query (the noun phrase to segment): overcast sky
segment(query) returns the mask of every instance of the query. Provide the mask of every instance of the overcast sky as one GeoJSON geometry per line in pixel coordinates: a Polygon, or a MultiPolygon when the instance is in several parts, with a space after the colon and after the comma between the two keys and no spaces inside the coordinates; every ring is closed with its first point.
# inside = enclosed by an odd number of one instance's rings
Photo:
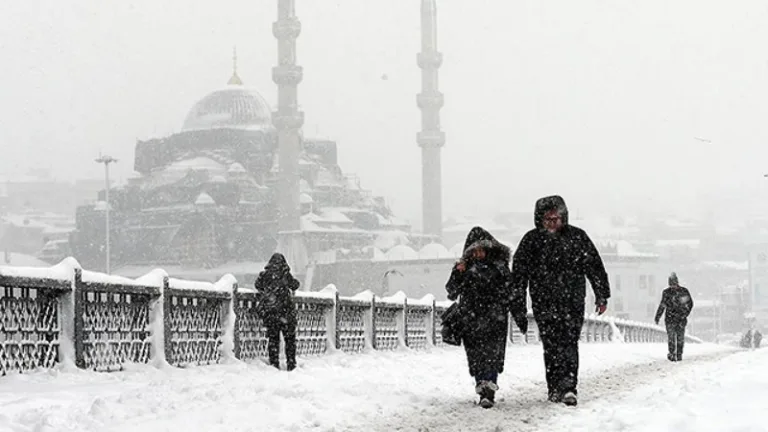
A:
{"type": "MultiPolygon", "coordinates": [[[[439,0],[439,41],[445,60],[439,76],[447,102],[441,114],[448,141],[443,151],[444,211],[446,215],[532,209],[535,197],[560,192],[577,212],[635,213],[643,209],[679,212],[682,216],[709,210],[754,211],[768,196],[768,181],[761,178],[768,169],[768,3],[763,0],[632,0],[439,0]]],[[[22,1],[0,5],[0,145],[3,149],[0,167],[5,174],[24,173],[31,164],[49,167],[62,178],[99,177],[102,171],[92,160],[101,150],[119,158],[119,175],[131,175],[135,140],[178,132],[189,108],[207,93],[224,85],[231,74],[232,46],[238,45],[240,75],[248,85],[259,90],[274,106],[277,91],[270,74],[276,59],[276,42],[271,33],[278,0],[22,1]]],[[[298,95],[307,120],[305,134],[337,139],[342,169],[359,175],[364,186],[387,197],[397,213],[418,223],[420,210],[420,152],[415,141],[420,116],[414,100],[421,82],[415,54],[419,49],[419,0],[298,0],[297,12],[304,28],[298,42],[298,60],[306,72],[298,95]]]]}

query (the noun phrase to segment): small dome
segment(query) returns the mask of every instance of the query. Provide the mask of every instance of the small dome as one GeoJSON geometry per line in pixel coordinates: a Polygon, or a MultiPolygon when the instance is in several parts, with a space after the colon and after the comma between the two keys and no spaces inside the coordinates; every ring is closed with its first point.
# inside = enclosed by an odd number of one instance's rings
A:
{"type": "Polygon", "coordinates": [[[216,204],[212,197],[206,193],[201,193],[198,197],[195,202],[195,205],[214,205],[216,204]]]}
{"type": "Polygon", "coordinates": [[[418,253],[408,246],[404,245],[398,245],[387,251],[386,255],[387,259],[391,261],[404,260],[415,260],[419,258],[418,253]]]}
{"type": "Polygon", "coordinates": [[[424,246],[418,253],[419,259],[432,259],[451,258],[454,256],[441,244],[435,243],[431,243],[424,246]]]}
{"type": "Polygon", "coordinates": [[[183,124],[182,131],[205,130],[219,128],[227,128],[242,129],[256,126],[261,127],[271,127],[271,110],[265,99],[258,93],[240,85],[229,85],[225,89],[214,91],[196,103],[189,112],[183,124]]]}
{"type": "Polygon", "coordinates": [[[228,173],[245,173],[247,172],[245,168],[244,168],[242,164],[236,162],[232,164],[231,164],[228,169],[228,173]]]}
{"type": "Polygon", "coordinates": [[[463,242],[459,242],[454,245],[449,251],[450,255],[454,257],[458,258],[462,256],[464,247],[463,242]]]}

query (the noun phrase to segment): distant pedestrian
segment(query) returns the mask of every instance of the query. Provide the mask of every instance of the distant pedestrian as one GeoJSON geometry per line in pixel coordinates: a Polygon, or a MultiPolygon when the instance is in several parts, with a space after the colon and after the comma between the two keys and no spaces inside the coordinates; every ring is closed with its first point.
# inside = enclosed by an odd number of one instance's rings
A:
{"type": "Polygon", "coordinates": [[[688,289],[679,285],[678,276],[673,271],[668,279],[668,283],[669,287],[663,290],[662,298],[656,313],[655,320],[657,325],[662,315],[666,312],[665,319],[665,323],[668,339],[668,353],[667,357],[669,361],[681,361],[685,342],[685,330],[687,323],[687,319],[694,306],[694,301],[688,289]]]}

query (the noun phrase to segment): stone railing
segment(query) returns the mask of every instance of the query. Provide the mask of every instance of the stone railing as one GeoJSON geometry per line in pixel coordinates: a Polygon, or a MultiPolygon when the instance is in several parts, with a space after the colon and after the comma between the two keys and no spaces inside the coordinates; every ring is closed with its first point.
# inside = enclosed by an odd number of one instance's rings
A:
{"type": "MultiPolygon", "coordinates": [[[[171,278],[160,269],[135,280],[82,270],[74,259],[70,258],[51,268],[24,268],[0,267],[0,374],[52,367],[59,364],[100,371],[121,370],[126,363],[150,363],[160,366],[167,364],[179,367],[210,364],[235,360],[254,360],[267,357],[266,331],[255,309],[256,292],[250,288],[239,288],[234,277],[227,275],[216,283],[187,281],[171,278]]],[[[353,297],[341,297],[332,285],[319,292],[298,292],[295,297],[298,312],[297,351],[299,355],[317,355],[339,350],[345,352],[363,352],[372,350],[423,349],[442,345],[440,315],[451,302],[436,302],[431,294],[419,300],[409,299],[403,292],[383,299],[365,291],[353,297]]],[[[627,342],[662,342],[667,339],[664,330],[658,326],[601,317],[587,317],[582,336],[584,342],[622,341],[627,342]]],[[[534,319],[529,315],[529,333],[523,337],[511,323],[509,342],[513,344],[539,341],[534,319]]]]}

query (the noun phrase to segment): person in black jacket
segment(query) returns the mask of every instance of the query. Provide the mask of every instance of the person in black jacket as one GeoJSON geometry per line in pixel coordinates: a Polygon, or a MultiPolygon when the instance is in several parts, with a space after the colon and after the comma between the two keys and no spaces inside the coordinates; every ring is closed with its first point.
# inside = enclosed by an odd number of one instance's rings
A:
{"type": "Polygon", "coordinates": [[[446,286],[449,300],[459,299],[459,313],[461,317],[463,330],[462,338],[468,362],[470,375],[475,378],[475,392],[480,395],[480,405],[485,408],[493,407],[495,394],[498,389],[497,380],[504,368],[506,341],[508,330],[508,310],[511,293],[510,288],[510,249],[499,242],[489,233],[481,227],[473,227],[465,241],[463,256],[455,265],[446,286]]]}
{"type": "Polygon", "coordinates": [[[549,401],[562,402],[568,405],[576,405],[579,361],[578,345],[585,316],[586,278],[590,282],[596,298],[596,313],[605,313],[610,292],[608,277],[603,263],[598,251],[585,231],[569,224],[566,203],[560,196],[550,196],[537,200],[534,215],[535,228],[524,235],[513,257],[512,275],[513,279],[513,296],[511,309],[516,321],[522,318],[514,314],[522,314],[526,309],[526,291],[529,286],[534,317],[537,323],[543,347],[549,401]]]}
{"type": "Polygon", "coordinates": [[[693,299],[688,289],[679,285],[678,278],[674,271],[668,278],[669,287],[663,290],[662,298],[655,317],[656,325],[666,310],[665,320],[665,324],[668,337],[668,360],[673,361],[681,361],[682,357],[685,339],[685,328],[687,324],[687,319],[693,308],[694,304],[693,299]]]}
{"type": "Polygon", "coordinates": [[[279,353],[280,333],[282,333],[285,344],[285,351],[287,362],[287,370],[293,370],[296,366],[296,336],[297,314],[293,298],[294,292],[299,288],[299,281],[291,275],[290,268],[282,254],[275,252],[253,285],[257,291],[257,311],[267,330],[269,364],[279,369],[279,353]]]}

